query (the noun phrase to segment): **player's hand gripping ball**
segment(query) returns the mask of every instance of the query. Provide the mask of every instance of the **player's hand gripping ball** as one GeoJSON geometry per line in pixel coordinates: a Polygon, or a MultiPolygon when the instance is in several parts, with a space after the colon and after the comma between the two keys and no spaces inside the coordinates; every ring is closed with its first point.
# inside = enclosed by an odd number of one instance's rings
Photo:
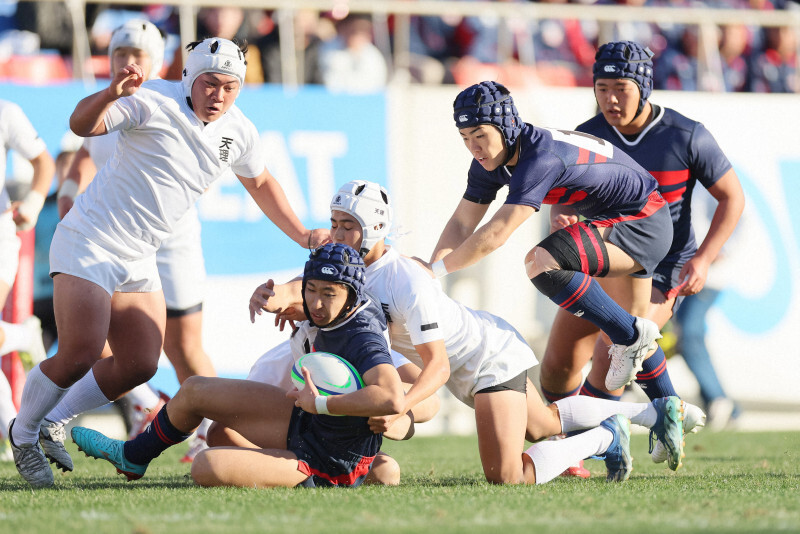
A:
{"type": "Polygon", "coordinates": [[[291,379],[295,387],[300,391],[306,384],[300,368],[304,367],[311,372],[311,378],[318,390],[319,394],[325,396],[345,394],[353,392],[364,387],[362,379],[359,373],[349,362],[334,354],[322,352],[315,352],[304,355],[293,364],[291,372],[291,379]]]}

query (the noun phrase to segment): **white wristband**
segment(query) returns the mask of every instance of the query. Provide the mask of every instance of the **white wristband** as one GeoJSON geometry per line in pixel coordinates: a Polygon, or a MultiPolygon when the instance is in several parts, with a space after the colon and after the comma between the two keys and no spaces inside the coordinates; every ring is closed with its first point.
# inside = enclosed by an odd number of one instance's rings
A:
{"type": "Polygon", "coordinates": [[[327,400],[328,400],[326,396],[319,395],[315,397],[315,408],[318,414],[323,415],[330,415],[327,406],[327,400]]]}
{"type": "Polygon", "coordinates": [[[74,180],[66,179],[61,185],[58,190],[57,197],[59,199],[66,197],[74,200],[78,193],[79,186],[74,180]]]}
{"type": "Polygon", "coordinates": [[[26,218],[27,222],[18,225],[17,228],[22,231],[31,229],[36,223],[45,201],[45,196],[36,191],[29,191],[22,200],[17,208],[17,212],[26,218]]]}
{"type": "Polygon", "coordinates": [[[441,278],[447,275],[448,272],[443,260],[438,260],[431,265],[431,268],[436,278],[441,278]]]}

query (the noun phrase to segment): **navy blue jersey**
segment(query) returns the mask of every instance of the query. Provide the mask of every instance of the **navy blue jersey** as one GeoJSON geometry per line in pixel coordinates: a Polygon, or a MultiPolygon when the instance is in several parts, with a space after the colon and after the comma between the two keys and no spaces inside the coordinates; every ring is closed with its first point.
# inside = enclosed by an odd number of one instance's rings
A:
{"type": "Polygon", "coordinates": [[[492,202],[501,188],[508,184],[507,204],[526,205],[539,210],[542,204],[568,205],[586,218],[604,220],[639,213],[648,201],[648,196],[657,188],[657,182],[650,174],[630,157],[610,143],[583,133],[534,127],[526,122],[519,138],[520,148],[519,161],[514,168],[502,166],[493,171],[487,171],[474,159],[470,168],[464,199],[483,204],[492,202]]]}
{"type": "MultiPolygon", "coordinates": [[[[387,328],[384,313],[380,307],[371,300],[361,306],[345,321],[331,328],[319,328],[311,351],[327,352],[338,355],[350,362],[361,375],[380,364],[393,365],[385,332],[387,328]]],[[[315,415],[312,425],[317,436],[365,456],[373,456],[379,451],[382,435],[373,433],[369,428],[366,417],[346,416],[315,415]]]]}
{"type": "Polygon", "coordinates": [[[684,263],[695,254],[697,246],[691,223],[690,205],[693,190],[697,181],[708,189],[732,167],[713,137],[703,125],[684,116],[669,108],[659,108],[654,121],[632,141],[624,137],[606,121],[601,113],[576,128],[581,131],[609,141],[628,154],[657,179],[660,192],[669,205],[674,228],[672,245],[664,261],[684,263]]]}

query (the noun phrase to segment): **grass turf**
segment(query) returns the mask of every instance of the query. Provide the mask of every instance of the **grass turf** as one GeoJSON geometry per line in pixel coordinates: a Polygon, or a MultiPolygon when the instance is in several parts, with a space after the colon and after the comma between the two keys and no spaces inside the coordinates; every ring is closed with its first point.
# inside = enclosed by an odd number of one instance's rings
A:
{"type": "Polygon", "coordinates": [[[75,472],[64,476],[57,475],[55,488],[33,491],[17,475],[13,464],[0,464],[0,532],[17,533],[54,532],[58,534],[250,532],[437,532],[503,532],[625,533],[630,532],[800,532],[800,432],[753,433],[702,433],[688,436],[685,464],[676,474],[648,460],[646,435],[633,435],[634,471],[628,483],[607,484],[602,461],[586,461],[593,476],[590,480],[558,479],[541,486],[493,486],[484,482],[474,437],[415,438],[405,443],[385,442],[385,451],[397,458],[404,472],[400,488],[366,487],[350,490],[324,489],[286,489],[264,490],[196,487],[188,476],[189,466],[178,462],[186,447],[175,447],[153,462],[145,478],[128,484],[108,463],[86,459],[70,442],[69,449],[75,460],[75,472]]]}

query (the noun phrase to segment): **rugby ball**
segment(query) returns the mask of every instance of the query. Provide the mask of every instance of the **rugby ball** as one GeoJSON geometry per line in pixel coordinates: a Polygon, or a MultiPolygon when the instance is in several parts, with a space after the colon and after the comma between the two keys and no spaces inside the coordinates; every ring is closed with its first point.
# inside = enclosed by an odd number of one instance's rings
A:
{"type": "Polygon", "coordinates": [[[293,364],[291,372],[291,379],[295,387],[299,390],[305,386],[305,381],[300,368],[306,367],[311,373],[312,380],[321,395],[326,396],[350,393],[361,389],[364,385],[361,377],[357,370],[347,361],[336,355],[324,352],[313,352],[302,356],[293,364]]]}

